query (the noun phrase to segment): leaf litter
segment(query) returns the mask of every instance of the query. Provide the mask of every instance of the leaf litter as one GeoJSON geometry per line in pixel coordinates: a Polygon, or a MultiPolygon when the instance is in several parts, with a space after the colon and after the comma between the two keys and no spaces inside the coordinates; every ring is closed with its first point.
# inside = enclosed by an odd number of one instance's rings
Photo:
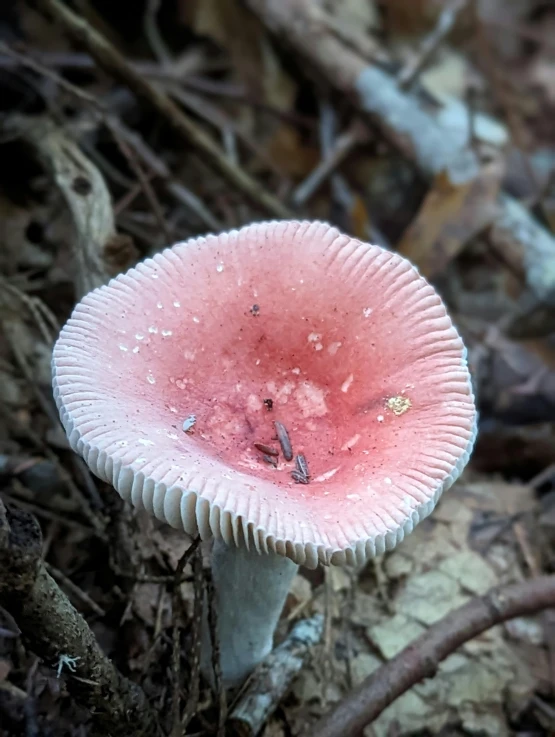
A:
{"type": "MultiPolygon", "coordinates": [[[[550,75],[555,58],[548,30],[555,25],[555,10],[547,3],[477,3],[478,20],[464,7],[454,28],[427,61],[408,94],[464,152],[471,151],[471,166],[438,168],[430,178],[403,142],[396,153],[391,119],[367,121],[350,92],[339,89],[333,69],[314,66],[246,7],[259,4],[175,1],[141,20],[127,0],[109,14],[93,1],[87,13],[102,32],[119,39],[126,60],[179,101],[181,107],[215,137],[238,172],[247,172],[285,208],[293,207],[293,194],[313,179],[298,216],[332,221],[348,232],[402,252],[440,289],[467,344],[482,418],[475,458],[455,488],[396,550],[358,570],[300,571],[293,583],[277,633],[282,640],[295,620],[319,611],[327,618],[324,639],[263,731],[264,737],[301,737],[321,714],[450,610],[493,587],[553,571],[555,516],[555,388],[553,243],[554,89],[550,75]],[[332,167],[327,159],[337,141],[362,125],[364,130],[332,167]]],[[[0,177],[0,488],[3,500],[32,512],[41,521],[45,560],[87,596],[66,591],[87,619],[101,645],[163,711],[171,702],[173,574],[191,540],[147,518],[122,512],[117,497],[75,464],[56,419],[50,395],[50,354],[57,327],[67,319],[80,290],[75,278],[75,223],[62,191],[51,180],[38,152],[12,126],[22,116],[54,114],[56,140],[71,139],[106,184],[114,208],[112,227],[127,240],[109,243],[111,273],[158,251],[170,237],[175,242],[220,226],[230,229],[265,215],[240,188],[230,187],[201,156],[172,137],[160,115],[154,120],[120,80],[96,71],[93,61],[32,6],[20,0],[0,12],[0,86],[3,102],[1,147],[6,164],[0,177]],[[109,109],[116,126],[75,92],[73,84],[109,109]],[[118,508],[118,525],[106,524],[112,506],[118,508]],[[87,597],[96,603],[103,617],[87,608],[87,597]],[[114,139],[114,129],[124,134],[127,148],[114,139]]],[[[465,644],[440,665],[437,677],[413,686],[364,731],[366,737],[416,734],[504,735],[553,732],[553,627],[547,614],[512,620],[465,644]]],[[[435,32],[440,4],[426,0],[413,3],[328,0],[318,4],[317,26],[360,68],[375,61],[388,70],[417,68],[424,40],[435,32]]],[[[0,731],[11,737],[22,733],[87,736],[89,717],[65,694],[64,678],[23,648],[16,622],[0,608],[0,731]]],[[[187,689],[195,591],[188,568],[179,584],[184,631],[180,684],[187,689]]],[[[202,684],[197,714],[188,727],[193,734],[209,733],[217,721],[208,686],[202,684]]],[[[273,399],[264,398],[265,410],[273,411],[273,399]]]]}

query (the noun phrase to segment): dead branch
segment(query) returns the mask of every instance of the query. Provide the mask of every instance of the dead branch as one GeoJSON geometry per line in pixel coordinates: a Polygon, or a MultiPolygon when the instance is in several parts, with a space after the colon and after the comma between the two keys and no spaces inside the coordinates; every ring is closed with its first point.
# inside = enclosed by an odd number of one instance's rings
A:
{"type": "Polygon", "coordinates": [[[101,68],[127,86],[135,95],[149,104],[158,114],[162,116],[178,135],[200,152],[208,163],[224,178],[263,210],[277,217],[284,218],[289,216],[288,210],[282,204],[241,168],[234,165],[209,135],[179,108],[168,96],[129,65],[119,51],[81,16],[75,13],[60,0],[42,0],[42,6],[60,23],[71,38],[86,48],[101,68]]]}
{"type": "Polygon", "coordinates": [[[228,723],[236,737],[256,737],[269,717],[276,709],[295,676],[300,672],[310,651],[321,639],[324,627],[324,621],[321,614],[317,614],[312,617],[296,623],[285,641],[272,651],[266,659],[255,671],[250,678],[231,715],[228,723]]]}
{"type": "Polygon", "coordinates": [[[325,716],[316,724],[311,733],[315,737],[357,737],[367,725],[371,723],[393,702],[417,683],[436,674],[439,664],[460,646],[494,626],[512,618],[533,614],[547,608],[555,607],[555,575],[540,577],[527,582],[494,588],[485,595],[474,599],[445,616],[433,625],[410,645],[367,678],[329,714],[325,716]]]}
{"type": "Polygon", "coordinates": [[[113,263],[117,251],[130,251],[129,237],[116,234],[110,195],[103,178],[96,166],[85,156],[68,134],[47,117],[35,117],[13,116],[8,125],[31,145],[52,176],[70,208],[77,234],[73,250],[73,254],[76,264],[76,289],[78,298],[104,283],[110,278],[109,264],[113,263]]]}
{"type": "MultiPolygon", "coordinates": [[[[357,50],[334,35],[314,0],[245,0],[249,7],[282,42],[291,48],[305,63],[306,67],[351,101],[382,134],[395,147],[429,179],[445,171],[453,184],[463,184],[478,176],[480,166],[477,156],[470,146],[470,141],[448,129],[428,110],[417,96],[402,90],[393,75],[375,65],[369,65],[357,50]]],[[[519,263],[526,287],[540,299],[555,301],[555,271],[547,254],[555,253],[555,239],[537,223],[528,211],[509,197],[501,197],[499,203],[498,215],[489,231],[489,239],[496,252],[505,252],[505,258],[519,263]]]]}
{"type": "Polygon", "coordinates": [[[17,509],[6,508],[0,500],[0,603],[13,617],[30,649],[66,676],[68,689],[77,702],[90,711],[92,723],[98,733],[124,737],[155,734],[157,720],[141,688],[121,675],[99,647],[94,635],[83,618],[75,609],[47,571],[41,557],[42,538],[38,524],[30,514],[17,509]]]}

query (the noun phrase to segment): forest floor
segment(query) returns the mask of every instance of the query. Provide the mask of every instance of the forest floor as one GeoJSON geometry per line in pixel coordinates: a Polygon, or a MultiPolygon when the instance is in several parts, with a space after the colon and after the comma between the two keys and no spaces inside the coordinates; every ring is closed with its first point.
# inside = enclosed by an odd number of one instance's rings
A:
{"type": "MultiPolygon", "coordinates": [[[[160,716],[162,734],[217,734],[221,710],[204,681],[196,690],[187,655],[196,638],[192,614],[198,591],[192,574],[179,586],[180,656],[175,659],[175,569],[192,540],[122,506],[114,491],[96,480],[70,450],[52,398],[50,355],[58,332],[82,294],[169,244],[259,220],[289,217],[327,220],[352,236],[396,250],[411,260],[440,292],[466,344],[480,415],[479,435],[471,463],[434,512],[396,550],[358,569],[299,570],[277,631],[281,641],[296,621],[315,613],[324,614],[324,635],[263,729],[264,737],[303,736],[341,698],[449,612],[496,586],[534,580],[555,569],[555,5],[541,0],[452,2],[388,0],[145,0],[76,0],[73,6],[83,20],[80,34],[63,15],[63,2],[11,0],[0,7],[0,492],[4,505],[30,512],[40,521],[47,570],[87,621],[99,644],[123,674],[140,685],[160,716]],[[103,39],[114,45],[117,58],[103,51],[103,39]]],[[[415,684],[365,729],[364,736],[445,735],[555,735],[555,609],[514,618],[465,643],[442,662],[436,676],[415,684]]],[[[9,613],[0,608],[0,737],[86,737],[90,716],[67,691],[72,665],[37,657],[9,613]]]]}

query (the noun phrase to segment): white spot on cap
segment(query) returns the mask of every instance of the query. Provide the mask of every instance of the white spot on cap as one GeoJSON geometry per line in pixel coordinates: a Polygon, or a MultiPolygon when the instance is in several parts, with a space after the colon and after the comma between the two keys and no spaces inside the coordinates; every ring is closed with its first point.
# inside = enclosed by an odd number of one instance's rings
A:
{"type": "Polygon", "coordinates": [[[278,403],[283,404],[287,404],[289,396],[290,396],[295,388],[295,384],[289,381],[284,383],[282,387],[275,394],[275,399],[278,403]]]}
{"type": "Polygon", "coordinates": [[[170,412],[175,413],[177,413],[177,408],[172,406],[170,406],[170,412]]]}
{"type": "Polygon", "coordinates": [[[193,322],[197,324],[200,323],[200,318],[196,316],[195,316],[191,319],[193,319],[193,322]]]}
{"type": "Polygon", "coordinates": [[[155,444],[154,442],[147,439],[140,439],[139,438],[138,443],[144,446],[154,446],[155,444]]]}
{"type": "Polygon", "coordinates": [[[159,278],[158,274],[153,273],[151,276],[152,279],[157,279],[159,278]]]}
{"type": "Polygon", "coordinates": [[[309,342],[313,342],[315,343],[321,341],[322,337],[322,334],[312,332],[308,335],[307,340],[309,342]]]}
{"type": "Polygon", "coordinates": [[[363,314],[365,318],[368,318],[372,313],[372,308],[368,307],[367,307],[363,309],[363,314]]]}
{"type": "Polygon", "coordinates": [[[158,332],[158,328],[155,326],[151,326],[148,328],[148,332],[152,334],[157,334],[158,332]]]}
{"type": "Polygon", "coordinates": [[[385,477],[384,480],[385,484],[390,485],[392,485],[392,479],[388,477],[385,477]]]}
{"type": "Polygon", "coordinates": [[[150,384],[154,384],[156,383],[156,379],[155,378],[152,374],[148,374],[147,376],[147,380],[150,384]]]}
{"type": "Polygon", "coordinates": [[[303,381],[299,386],[295,394],[296,399],[304,417],[320,417],[325,415],[328,411],[325,399],[325,392],[310,381],[303,381]]]}
{"type": "Polygon", "coordinates": [[[192,361],[194,360],[196,356],[196,352],[187,350],[186,349],[183,353],[184,358],[187,360],[192,361]]]}
{"type": "Polygon", "coordinates": [[[250,394],[247,399],[247,406],[249,410],[254,412],[262,409],[263,405],[262,401],[254,394],[250,394]]]}
{"type": "Polygon", "coordinates": [[[129,349],[125,346],[120,344],[119,347],[121,351],[127,352],[128,350],[129,349]]]}
{"type": "Polygon", "coordinates": [[[335,355],[339,349],[342,345],[342,342],[338,341],[331,343],[328,348],[328,353],[329,351],[330,355],[335,355]]]}
{"type": "Polygon", "coordinates": [[[172,335],[174,333],[170,330],[162,330],[161,333],[162,336],[167,337],[172,335]]]}
{"type": "Polygon", "coordinates": [[[178,439],[178,437],[175,433],[169,432],[171,433],[167,433],[167,437],[174,440],[178,439]]]}
{"type": "Polygon", "coordinates": [[[341,450],[349,450],[357,444],[360,439],[361,435],[357,434],[355,435],[345,442],[341,448],[341,450]]]}
{"type": "Polygon", "coordinates": [[[319,342],[314,345],[316,351],[320,351],[323,350],[323,346],[321,342],[320,344],[319,342]]]}
{"type": "Polygon", "coordinates": [[[181,306],[180,302],[176,300],[176,301],[173,302],[173,306],[177,308],[179,308],[181,306]]]}
{"type": "Polygon", "coordinates": [[[321,474],[313,479],[313,482],[323,482],[328,480],[334,476],[337,472],[340,469],[337,467],[321,474]]]}
{"type": "Polygon", "coordinates": [[[384,416],[382,415],[378,415],[377,417],[377,421],[379,422],[383,422],[384,420],[384,416]]]}
{"type": "Polygon", "coordinates": [[[136,339],[140,341],[144,339],[145,336],[143,334],[137,333],[135,336],[136,339]]]}
{"type": "Polygon", "coordinates": [[[257,366],[259,366],[261,362],[261,359],[256,359],[255,364],[257,366]]]}
{"type": "Polygon", "coordinates": [[[292,369],[291,372],[292,373],[296,375],[299,375],[301,373],[301,369],[298,367],[296,367],[292,369]]]}
{"type": "Polygon", "coordinates": [[[346,496],[346,499],[353,501],[360,501],[361,499],[360,495],[356,494],[350,494],[346,496]]]}
{"type": "Polygon", "coordinates": [[[162,309],[163,307],[163,306],[162,302],[158,302],[157,305],[156,305],[158,309],[162,309]]]}
{"type": "Polygon", "coordinates": [[[219,263],[216,268],[216,270],[218,273],[222,273],[224,269],[224,267],[223,263],[219,263]]]}
{"type": "Polygon", "coordinates": [[[352,383],[354,379],[354,375],[350,374],[345,380],[341,386],[341,391],[346,394],[349,390],[352,383]]]}
{"type": "Polygon", "coordinates": [[[133,353],[135,354],[139,353],[140,348],[138,347],[140,346],[135,346],[132,350],[133,353]]]}

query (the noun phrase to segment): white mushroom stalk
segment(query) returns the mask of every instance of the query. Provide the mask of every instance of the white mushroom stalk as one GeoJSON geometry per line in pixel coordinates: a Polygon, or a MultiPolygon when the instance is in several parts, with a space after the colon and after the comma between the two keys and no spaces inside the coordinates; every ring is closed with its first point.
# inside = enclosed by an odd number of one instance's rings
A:
{"type": "Polygon", "coordinates": [[[297,565],[359,564],[394,547],[433,509],[442,493],[458,478],[468,460],[476,434],[476,412],[464,347],[437,293],[402,256],[341,234],[328,224],[286,221],[254,224],[237,231],[195,239],[169,248],[88,295],[78,304],[56,343],[53,356],[54,394],[70,444],[97,476],[113,485],[123,498],[187,534],[216,539],[213,561],[224,682],[239,683],[271,649],[275,627],[297,565]]]}
{"type": "MultiPolygon", "coordinates": [[[[290,559],[274,554],[262,555],[229,545],[220,540],[215,540],[213,549],[211,565],[218,606],[218,632],[220,644],[220,663],[224,687],[233,687],[241,684],[252,671],[272,651],[274,633],[290,587],[298,568],[290,559]]],[[[210,645],[205,634],[203,638],[202,668],[207,679],[212,679],[212,666],[210,645]]]]}

